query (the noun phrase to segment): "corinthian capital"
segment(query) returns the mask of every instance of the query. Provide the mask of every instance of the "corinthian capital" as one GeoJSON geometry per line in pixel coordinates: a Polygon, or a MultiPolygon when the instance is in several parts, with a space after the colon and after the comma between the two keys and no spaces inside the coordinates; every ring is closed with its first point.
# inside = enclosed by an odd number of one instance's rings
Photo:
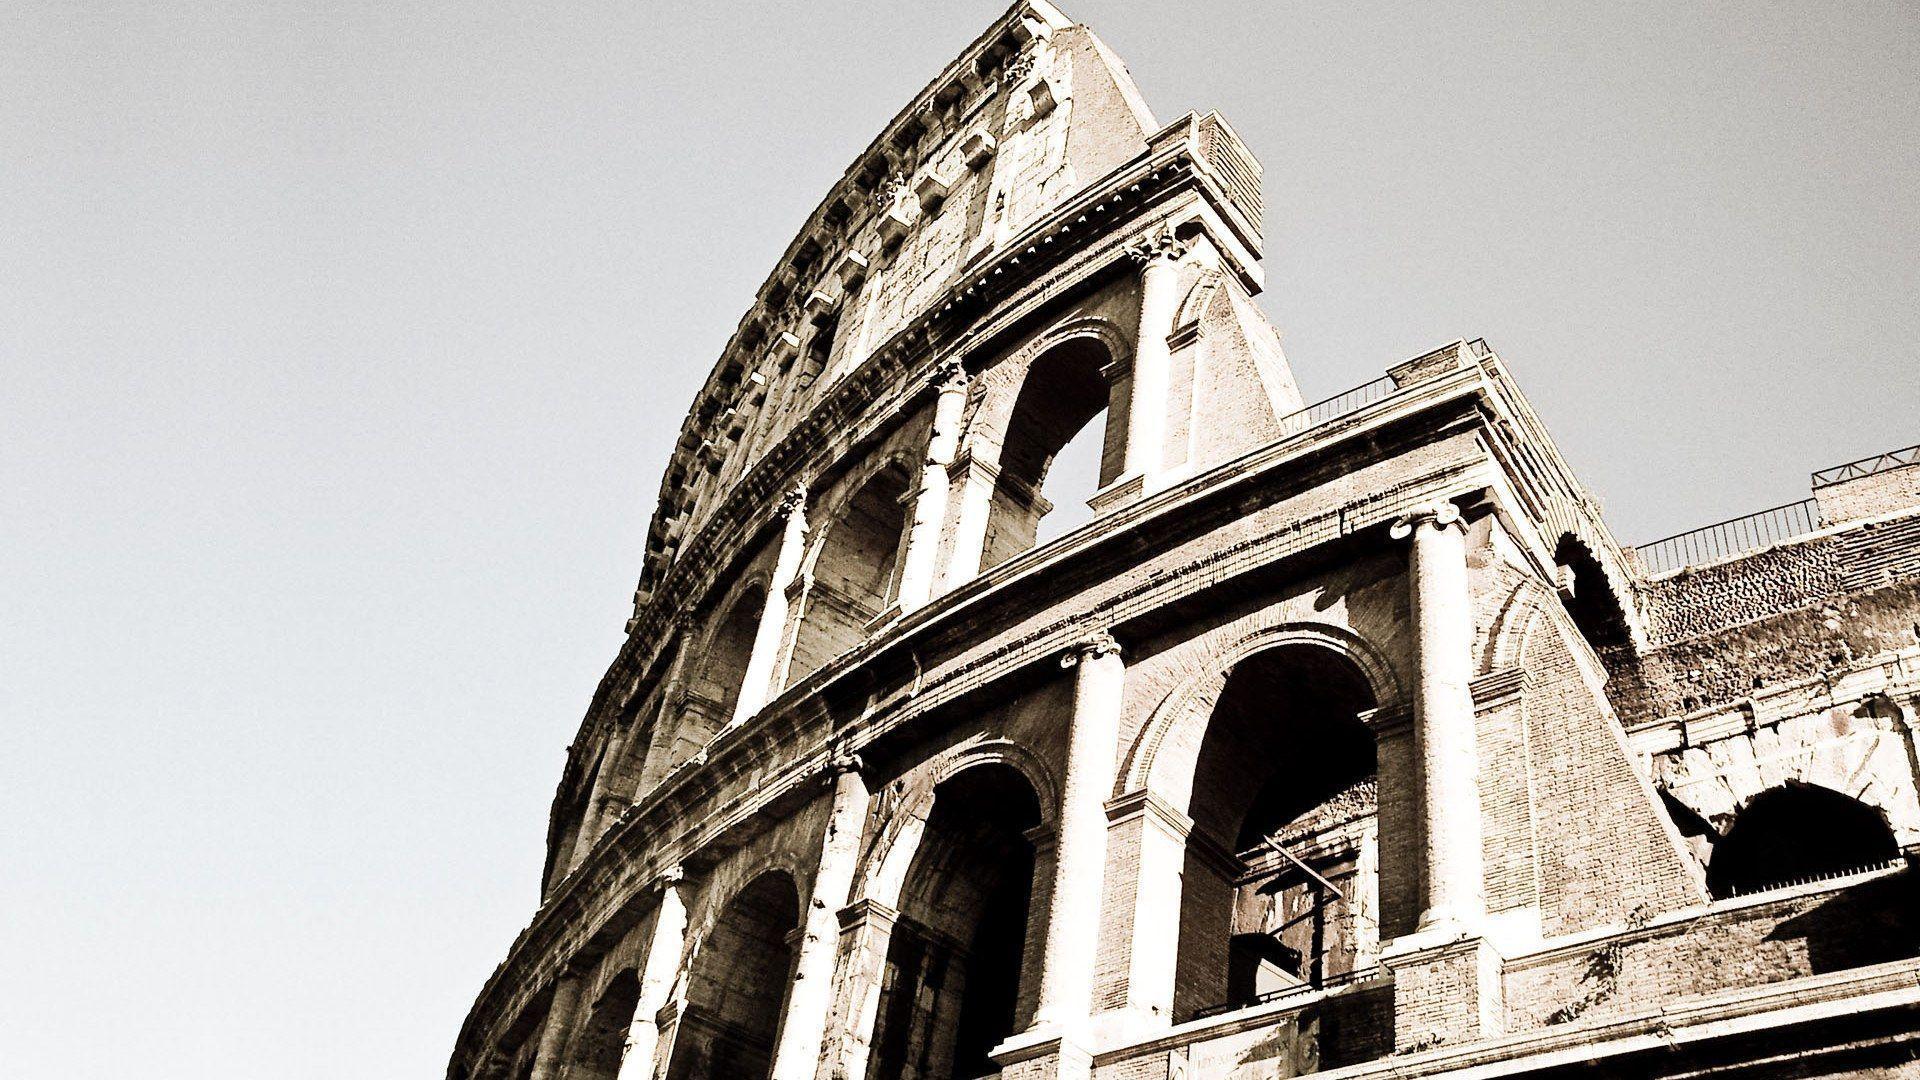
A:
{"type": "Polygon", "coordinates": [[[1127,251],[1130,258],[1144,267],[1160,260],[1176,261],[1185,256],[1190,249],[1190,245],[1177,237],[1171,227],[1163,226],[1148,236],[1129,245],[1127,251]]]}
{"type": "Polygon", "coordinates": [[[1457,505],[1448,501],[1420,505],[1394,521],[1390,528],[1390,536],[1395,539],[1409,538],[1419,526],[1428,525],[1441,529],[1457,526],[1465,527],[1457,505]]]}
{"type": "Polygon", "coordinates": [[[803,513],[806,507],[808,495],[805,486],[801,484],[797,484],[783,495],[777,506],[776,512],[779,517],[784,518],[803,513]]]}
{"type": "Polygon", "coordinates": [[[1061,667],[1068,669],[1075,667],[1084,661],[1121,653],[1121,647],[1115,638],[1106,630],[1098,630],[1067,647],[1061,658],[1061,667]]]}
{"type": "Polygon", "coordinates": [[[963,364],[959,359],[949,359],[938,364],[933,370],[929,381],[936,391],[943,393],[964,390],[968,382],[968,377],[963,364]]]}

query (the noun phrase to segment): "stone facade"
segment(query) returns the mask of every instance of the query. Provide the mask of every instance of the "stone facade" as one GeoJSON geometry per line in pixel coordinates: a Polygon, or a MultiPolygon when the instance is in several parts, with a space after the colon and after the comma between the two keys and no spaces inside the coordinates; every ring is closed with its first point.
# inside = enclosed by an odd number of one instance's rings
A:
{"type": "Polygon", "coordinates": [[[1653,575],[1655,551],[1620,547],[1492,349],[1456,340],[1327,402],[1303,403],[1276,335],[1251,301],[1261,287],[1259,165],[1217,114],[1158,123],[1107,46],[1043,2],[1025,0],[998,19],[862,152],[782,257],[693,405],[667,470],[626,641],[594,697],[555,796],[542,904],[474,1004],[448,1066],[451,1080],[960,1077],[1217,1080],[1305,1075],[1920,1076],[1920,929],[1907,853],[1920,849],[1920,484],[1898,454],[1830,483],[1806,528],[1653,575]],[[1083,430],[1101,457],[1096,491],[1048,488],[1051,463],[1083,430]],[[1038,525],[1059,496],[1087,500],[1092,522],[1044,542],[1038,525]]]}

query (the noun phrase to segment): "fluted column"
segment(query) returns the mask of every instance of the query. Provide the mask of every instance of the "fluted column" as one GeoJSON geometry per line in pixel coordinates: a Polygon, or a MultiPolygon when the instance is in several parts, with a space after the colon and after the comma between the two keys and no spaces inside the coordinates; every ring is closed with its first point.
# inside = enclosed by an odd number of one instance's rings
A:
{"type": "Polygon", "coordinates": [[[1045,950],[1034,1027],[1059,1031],[1069,1038],[1083,1037],[1091,1009],[1093,975],[1105,865],[1106,827],[1105,801],[1112,787],[1124,675],[1120,647],[1104,631],[1071,648],[1061,662],[1075,673],[1074,701],[1068,736],[1068,753],[1059,814],[1045,950]]]}
{"type": "Polygon", "coordinates": [[[925,604],[930,597],[937,567],[937,556],[949,498],[949,470],[956,457],[967,388],[967,375],[959,361],[949,361],[934,374],[937,395],[920,486],[915,501],[897,596],[901,613],[910,612],[925,604]]]}
{"type": "Polygon", "coordinates": [[[859,845],[868,803],[868,791],[859,759],[851,754],[835,757],[829,767],[833,775],[832,802],[811,897],[805,909],[792,986],[771,1071],[771,1080],[813,1080],[819,1063],[832,996],[832,978],[839,936],[839,911],[847,904],[858,863],[859,845]]]}
{"type": "Polygon", "coordinates": [[[677,976],[684,947],[687,916],[685,874],[678,866],[664,873],[658,883],[660,894],[654,923],[640,977],[640,989],[633,1017],[629,1025],[617,1080],[649,1080],[656,1075],[659,1039],[658,1014],[665,1007],[677,976]]]}
{"type": "Polygon", "coordinates": [[[804,488],[796,487],[780,503],[779,511],[785,522],[772,579],[770,583],[732,719],[732,723],[740,723],[754,715],[772,694],[771,682],[786,629],[790,588],[798,574],[804,557],[808,525],[805,514],[806,494],[804,488]]]}
{"type": "Polygon", "coordinates": [[[1416,658],[1414,701],[1415,749],[1421,767],[1424,819],[1425,885],[1419,929],[1478,927],[1483,913],[1482,830],[1475,714],[1470,691],[1474,623],[1467,576],[1464,522],[1453,503],[1422,507],[1392,525],[1392,536],[1412,539],[1409,566],[1416,658]]]}
{"type": "Polygon", "coordinates": [[[530,1076],[531,1080],[553,1080],[560,1075],[563,1064],[562,1058],[571,1029],[583,983],[583,976],[569,967],[556,981],[536,1052],[530,1076]]]}
{"type": "Polygon", "coordinates": [[[1144,493],[1155,491],[1161,478],[1171,362],[1171,354],[1167,340],[1178,305],[1179,261],[1188,249],[1168,228],[1158,233],[1129,247],[1129,254],[1140,267],[1141,300],[1132,371],[1123,479],[1140,477],[1144,493]]]}

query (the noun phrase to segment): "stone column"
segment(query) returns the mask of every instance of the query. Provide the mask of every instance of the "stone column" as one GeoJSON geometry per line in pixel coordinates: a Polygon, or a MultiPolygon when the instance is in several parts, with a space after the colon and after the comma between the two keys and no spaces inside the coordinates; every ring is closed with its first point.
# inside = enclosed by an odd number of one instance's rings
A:
{"type": "Polygon", "coordinates": [[[1118,645],[1110,635],[1102,631],[1068,650],[1061,663],[1075,672],[1074,698],[1047,910],[1047,926],[1034,1022],[1028,1033],[1007,1041],[994,1056],[1010,1078],[1087,1076],[1091,1061],[1087,1049],[1106,854],[1106,798],[1112,787],[1125,671],[1118,645]]]}
{"type": "Polygon", "coordinates": [[[937,557],[949,499],[949,470],[956,457],[967,388],[967,375],[958,360],[945,363],[934,373],[937,395],[919,491],[916,496],[897,593],[897,603],[903,615],[924,605],[931,595],[937,567],[937,557]]]}
{"type": "Polygon", "coordinates": [[[555,1080],[560,1074],[564,1064],[562,1058],[570,1034],[584,979],[581,973],[570,968],[562,973],[556,981],[530,1074],[531,1080],[555,1080]]]}
{"type": "Polygon", "coordinates": [[[791,988],[771,1070],[771,1080],[812,1080],[819,1064],[832,997],[832,979],[839,934],[839,911],[847,904],[858,862],[860,841],[868,804],[868,791],[857,756],[844,755],[835,757],[829,767],[833,778],[832,801],[811,898],[805,910],[791,988]]]}
{"type": "Polygon", "coordinates": [[[806,495],[804,488],[796,487],[782,500],[779,509],[785,523],[772,579],[768,586],[764,605],[732,719],[734,725],[743,722],[757,712],[772,695],[772,680],[782,643],[785,639],[790,587],[797,578],[804,556],[808,526],[805,515],[806,495]]]}
{"type": "Polygon", "coordinates": [[[640,977],[639,997],[628,1030],[617,1080],[649,1080],[657,1074],[659,1066],[657,1060],[659,1041],[658,1015],[667,1004],[677,977],[685,942],[687,915],[685,874],[678,866],[664,873],[658,883],[660,894],[654,923],[640,977]]]}
{"type": "Polygon", "coordinates": [[[836,1041],[827,1075],[838,1078],[865,1078],[884,980],[886,958],[898,910],[867,897],[846,906],[838,914],[842,951],[846,957],[846,972],[842,982],[836,1041]]]}
{"type": "Polygon", "coordinates": [[[1176,238],[1168,227],[1128,248],[1129,255],[1140,265],[1141,303],[1133,362],[1123,480],[1139,478],[1143,494],[1156,491],[1162,474],[1164,434],[1168,404],[1171,356],[1167,340],[1178,305],[1178,260],[1186,254],[1186,244],[1176,238]]]}
{"type": "Polygon", "coordinates": [[[1133,868],[1133,880],[1116,880],[1113,891],[1120,910],[1112,913],[1113,931],[1124,934],[1128,943],[1124,968],[1116,974],[1124,980],[1125,1006],[1111,1022],[1130,1034],[1171,1025],[1179,934],[1170,929],[1179,925],[1187,840],[1192,820],[1153,791],[1142,788],[1106,803],[1108,860],[1115,868],[1133,868]]]}
{"type": "Polygon", "coordinates": [[[1474,622],[1467,577],[1464,524],[1455,505],[1443,503],[1418,509],[1392,525],[1394,538],[1412,538],[1409,571],[1417,667],[1414,695],[1415,753],[1420,763],[1424,822],[1425,884],[1419,930],[1450,928],[1477,930],[1484,912],[1481,821],[1475,715],[1470,689],[1474,622]]]}
{"type": "Polygon", "coordinates": [[[951,552],[941,581],[940,592],[947,593],[979,575],[999,472],[996,465],[976,459],[970,452],[957,459],[949,471],[949,483],[960,487],[951,552]]]}

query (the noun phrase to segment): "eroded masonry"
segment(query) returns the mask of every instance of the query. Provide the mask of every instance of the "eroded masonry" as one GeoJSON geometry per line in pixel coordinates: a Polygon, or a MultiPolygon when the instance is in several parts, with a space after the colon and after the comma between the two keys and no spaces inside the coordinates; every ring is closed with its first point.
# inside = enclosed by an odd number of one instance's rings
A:
{"type": "Polygon", "coordinates": [[[1250,299],[1261,289],[1260,165],[1218,114],[1155,120],[1118,60],[1088,29],[1036,1],[1009,10],[907,106],[833,187],[765,283],[691,408],[661,490],[627,640],[589,707],[553,804],[543,902],[473,1006],[448,1068],[452,1079],[1055,1078],[1214,1080],[1298,1076],[1920,1076],[1920,915],[1910,857],[1920,843],[1920,449],[1816,473],[1812,499],[1632,549],[1619,545],[1495,353],[1481,340],[1448,343],[1326,402],[1302,402],[1277,337],[1250,299]],[[1049,471],[1071,445],[1099,459],[1097,486],[1060,492],[1049,471]],[[1064,533],[1045,524],[1054,501],[1086,503],[1092,516],[1064,533]]]}

